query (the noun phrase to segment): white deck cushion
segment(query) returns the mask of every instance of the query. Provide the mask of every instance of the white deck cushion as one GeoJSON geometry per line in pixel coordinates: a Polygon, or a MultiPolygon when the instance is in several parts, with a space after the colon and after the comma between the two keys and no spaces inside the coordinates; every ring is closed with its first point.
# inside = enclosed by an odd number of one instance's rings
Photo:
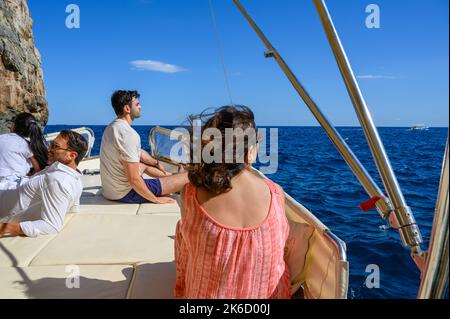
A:
{"type": "Polygon", "coordinates": [[[172,261],[174,256],[173,249],[174,245],[173,238],[177,221],[179,217],[175,215],[136,215],[132,216],[122,215],[80,215],[76,214],[66,228],[59,234],[57,239],[50,242],[33,260],[32,265],[90,264],[130,264],[144,261],[153,262],[161,262],[172,261]]]}
{"type": "Polygon", "coordinates": [[[10,267],[0,267],[0,299],[16,299],[20,298],[43,299],[79,299],[84,298],[89,299],[93,298],[104,299],[117,299],[126,297],[133,273],[133,267],[129,265],[99,265],[81,266],[77,269],[72,265],[68,266],[63,265],[59,266],[50,266],[18,268],[10,267]],[[66,284],[68,283],[70,287],[76,287],[77,281],[73,277],[79,271],[79,288],[73,288],[69,289],[66,284]]]}
{"type": "Polygon", "coordinates": [[[109,201],[102,196],[82,196],[80,200],[80,206],[77,213],[86,214],[111,214],[132,215],[136,215],[139,208],[139,204],[125,204],[113,201],[109,201]]]}
{"type": "Polygon", "coordinates": [[[174,295],[175,281],[176,274],[175,269],[175,261],[170,262],[152,263],[141,263],[136,266],[135,275],[129,290],[128,298],[133,299],[173,299],[174,295]]]}
{"type": "MultiPolygon", "coordinates": [[[[35,238],[22,237],[2,238],[0,240],[0,267],[11,266],[17,266],[21,267],[28,266],[34,257],[52,240],[57,236],[55,235],[49,235],[47,236],[42,236],[35,238]]],[[[64,228],[65,228],[73,216],[69,214],[65,216],[65,221],[64,228]]]]}
{"type": "Polygon", "coordinates": [[[180,208],[177,203],[169,204],[153,204],[149,203],[147,204],[141,204],[139,208],[137,213],[138,215],[153,214],[180,214],[180,208]]]}

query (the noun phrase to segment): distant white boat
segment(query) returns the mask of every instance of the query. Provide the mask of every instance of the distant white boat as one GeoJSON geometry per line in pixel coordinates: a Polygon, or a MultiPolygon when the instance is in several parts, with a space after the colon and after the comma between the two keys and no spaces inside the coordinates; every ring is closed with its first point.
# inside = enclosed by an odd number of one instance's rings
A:
{"type": "Polygon", "coordinates": [[[413,125],[410,129],[411,130],[428,130],[429,128],[429,126],[427,126],[424,124],[417,124],[413,125]]]}

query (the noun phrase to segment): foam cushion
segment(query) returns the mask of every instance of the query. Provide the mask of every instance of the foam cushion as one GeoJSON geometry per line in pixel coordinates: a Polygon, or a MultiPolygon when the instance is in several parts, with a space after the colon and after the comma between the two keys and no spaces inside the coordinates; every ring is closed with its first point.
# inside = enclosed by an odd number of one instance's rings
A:
{"type": "Polygon", "coordinates": [[[299,283],[304,280],[304,276],[302,274],[304,271],[307,254],[309,247],[309,241],[314,231],[313,227],[305,223],[299,223],[289,220],[290,231],[288,239],[286,243],[286,252],[285,257],[291,276],[291,281],[294,285],[299,283]]]}
{"type": "Polygon", "coordinates": [[[147,204],[141,204],[139,208],[137,213],[138,215],[153,214],[180,214],[180,209],[177,203],[169,204],[153,204],[149,203],[147,204]]]}
{"type": "Polygon", "coordinates": [[[175,269],[175,261],[170,262],[152,263],[142,263],[137,265],[135,271],[135,276],[129,291],[129,295],[128,298],[135,299],[172,299],[174,296],[174,291],[176,274],[175,269]]]}
{"type": "Polygon", "coordinates": [[[10,267],[6,268],[0,268],[0,299],[15,299],[20,298],[43,299],[85,299],[83,298],[113,299],[126,298],[128,290],[133,274],[133,267],[129,265],[97,265],[81,266],[76,270],[70,266],[60,265],[62,266],[49,266],[17,268],[10,267]],[[68,289],[67,282],[71,288],[77,283],[73,277],[79,269],[79,288],[68,289]]]}
{"type": "Polygon", "coordinates": [[[154,262],[172,261],[174,257],[173,248],[173,241],[176,224],[179,218],[175,215],[139,215],[135,216],[119,215],[80,215],[76,214],[66,228],[59,234],[57,239],[50,242],[33,260],[32,265],[91,264],[130,264],[143,261],[154,262]]]}
{"type": "Polygon", "coordinates": [[[80,206],[77,213],[84,214],[111,214],[132,215],[136,215],[139,208],[139,204],[125,204],[118,202],[106,200],[103,196],[83,196],[80,200],[80,206]]]}
{"type": "MultiPolygon", "coordinates": [[[[52,240],[57,236],[55,235],[49,235],[45,236],[41,236],[36,238],[22,237],[0,238],[0,267],[11,266],[20,266],[18,267],[28,266],[35,256],[52,240]]],[[[65,221],[64,228],[65,228],[73,216],[69,214],[65,216],[65,221]]]]}

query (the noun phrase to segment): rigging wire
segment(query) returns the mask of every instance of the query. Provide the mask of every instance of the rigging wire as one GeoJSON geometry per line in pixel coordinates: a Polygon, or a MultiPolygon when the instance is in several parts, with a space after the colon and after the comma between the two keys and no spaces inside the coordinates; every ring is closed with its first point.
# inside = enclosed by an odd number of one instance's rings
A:
{"type": "Polygon", "coordinates": [[[227,89],[228,96],[230,100],[231,105],[235,106],[234,105],[232,96],[231,87],[228,74],[226,67],[220,36],[217,25],[217,21],[215,15],[212,0],[208,0],[209,4],[210,14],[216,39],[217,45],[217,47],[223,71],[227,89]]]}

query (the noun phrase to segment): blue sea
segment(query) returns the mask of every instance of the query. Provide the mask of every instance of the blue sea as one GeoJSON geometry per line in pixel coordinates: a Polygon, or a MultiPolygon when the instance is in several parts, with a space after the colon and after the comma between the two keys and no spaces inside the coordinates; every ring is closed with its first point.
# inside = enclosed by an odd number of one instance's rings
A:
{"type": "MultiPolygon", "coordinates": [[[[409,255],[408,249],[403,248],[397,231],[388,228],[376,211],[362,212],[357,206],[369,198],[324,132],[320,127],[279,127],[279,161],[278,172],[268,176],[281,185],[284,190],[309,209],[338,236],[346,242],[350,271],[349,298],[355,299],[366,298],[415,298],[420,284],[420,273],[409,255]],[[367,289],[365,282],[368,275],[365,268],[371,264],[378,265],[380,272],[380,288],[367,289]]],[[[443,158],[448,132],[448,128],[433,128],[421,131],[412,131],[407,128],[389,128],[381,127],[379,132],[405,198],[414,213],[424,239],[423,249],[427,249],[429,241],[443,158]]],[[[361,128],[353,127],[342,127],[337,129],[377,183],[382,186],[361,128]]],[[[90,126],[97,138],[91,155],[98,155],[101,138],[105,126],[90,126]]],[[[141,137],[143,147],[149,151],[148,134],[152,126],[139,126],[135,127],[141,137]]],[[[47,126],[46,133],[83,126],[47,126]]]]}

